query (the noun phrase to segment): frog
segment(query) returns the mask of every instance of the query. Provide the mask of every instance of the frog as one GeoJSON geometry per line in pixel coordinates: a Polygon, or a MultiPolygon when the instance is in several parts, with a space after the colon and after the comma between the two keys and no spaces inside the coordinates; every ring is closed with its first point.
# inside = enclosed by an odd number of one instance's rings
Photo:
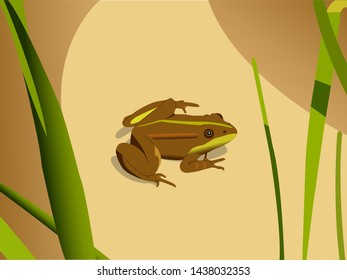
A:
{"type": "Polygon", "coordinates": [[[180,160],[180,168],[183,173],[196,172],[210,168],[214,168],[223,170],[225,168],[216,164],[226,159],[220,158],[211,160],[207,158],[207,153],[220,147],[233,140],[237,134],[237,129],[231,124],[225,121],[221,113],[216,113],[201,115],[188,115],[186,111],[186,107],[199,107],[198,104],[181,100],[176,101],[172,98],[167,98],[169,99],[153,102],[141,108],[124,118],[122,124],[125,127],[132,127],[130,143],[120,143],[116,149],[116,154],[121,167],[130,174],[140,179],[154,183],[158,187],[160,182],[176,187],[174,183],[165,179],[165,175],[161,173],[157,173],[162,159],[176,160],[180,160]],[[183,114],[176,114],[177,109],[183,110],[183,114]]]}

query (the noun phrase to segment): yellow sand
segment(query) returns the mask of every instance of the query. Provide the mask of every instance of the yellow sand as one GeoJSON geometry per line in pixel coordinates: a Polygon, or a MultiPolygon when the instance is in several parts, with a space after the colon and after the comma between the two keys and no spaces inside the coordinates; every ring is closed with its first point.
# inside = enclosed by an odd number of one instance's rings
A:
{"type": "MultiPolygon", "coordinates": [[[[271,167],[252,69],[223,33],[207,1],[149,2],[104,1],[96,5],[82,23],[72,42],[66,61],[62,84],[62,106],[85,188],[96,247],[112,258],[117,259],[278,259],[278,239],[277,216],[271,167]],[[115,157],[115,148],[119,143],[128,141],[130,135],[120,131],[123,118],[146,104],[171,97],[198,103],[200,108],[188,108],[188,114],[206,114],[219,112],[238,129],[239,135],[224,149],[219,149],[210,155],[227,158],[219,164],[225,167],[225,171],[213,169],[187,174],[181,172],[177,161],[163,160],[159,171],[176,184],[177,189],[163,183],[157,188],[152,184],[133,178],[122,171],[115,157]]],[[[292,102],[267,81],[261,78],[278,165],[281,186],[284,222],[286,259],[301,259],[305,153],[308,119],[308,113],[292,102]]],[[[335,224],[334,179],[336,131],[326,125],[321,165],[313,218],[309,257],[313,259],[338,259],[335,224]]],[[[347,169],[346,136],[343,145],[343,174],[347,169]]],[[[346,197],[346,175],[343,179],[343,198],[346,197]]],[[[347,217],[346,206],[343,215],[347,217]]]]}

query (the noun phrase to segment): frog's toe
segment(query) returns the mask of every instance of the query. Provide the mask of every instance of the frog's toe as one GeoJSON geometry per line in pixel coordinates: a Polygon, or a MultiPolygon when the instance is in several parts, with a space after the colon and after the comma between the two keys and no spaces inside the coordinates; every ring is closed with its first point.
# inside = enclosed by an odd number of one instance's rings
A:
{"type": "Polygon", "coordinates": [[[215,164],[217,163],[225,160],[225,158],[220,158],[218,159],[212,160],[208,160],[211,165],[211,167],[222,170],[224,170],[224,167],[216,165],[215,164]]]}
{"type": "Polygon", "coordinates": [[[224,167],[220,166],[218,166],[214,165],[213,167],[217,169],[224,170],[225,170],[224,167]]]}
{"type": "Polygon", "coordinates": [[[157,173],[151,176],[149,176],[150,179],[156,183],[157,187],[158,187],[160,182],[162,182],[170,185],[174,187],[176,187],[176,185],[168,180],[162,179],[167,177],[163,174],[161,173],[157,173]]]}
{"type": "Polygon", "coordinates": [[[211,160],[211,164],[212,162],[214,164],[225,160],[225,158],[218,158],[220,159],[211,160]]]}
{"type": "Polygon", "coordinates": [[[178,100],[180,101],[176,101],[176,108],[179,108],[183,110],[184,112],[185,114],[186,112],[186,107],[199,107],[199,105],[195,103],[190,102],[186,102],[183,100],[178,100]]]}
{"type": "Polygon", "coordinates": [[[176,185],[173,183],[167,180],[161,179],[160,181],[167,184],[172,186],[176,188],[176,185]]]}

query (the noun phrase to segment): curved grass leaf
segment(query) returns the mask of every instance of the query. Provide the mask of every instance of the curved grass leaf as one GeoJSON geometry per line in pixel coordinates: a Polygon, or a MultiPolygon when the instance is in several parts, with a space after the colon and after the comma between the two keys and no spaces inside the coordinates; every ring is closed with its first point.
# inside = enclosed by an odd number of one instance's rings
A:
{"type": "MultiPolygon", "coordinates": [[[[321,151],[322,144],[327,111],[334,68],[331,58],[329,55],[324,39],[322,38],[320,45],[318,60],[311,104],[308,131],[306,151],[305,174],[304,208],[303,234],[302,259],[306,260],[308,255],[308,251],[312,218],[314,202],[321,151]]],[[[331,24],[335,38],[337,38],[340,21],[340,13],[329,13],[329,27],[331,24]]]]}
{"type": "MultiPolygon", "coordinates": [[[[46,134],[46,127],[44,118],[42,110],[37,91],[30,67],[30,65],[24,53],[22,43],[17,33],[7,6],[9,2],[8,0],[0,0],[0,6],[4,12],[5,15],[10,28],[11,33],[14,41],[17,53],[18,54],[24,78],[30,90],[30,98],[31,98],[43,129],[46,134]]],[[[26,27],[26,23],[25,18],[23,1],[19,0],[14,1],[10,1],[13,3],[13,6],[17,12],[19,20],[22,24],[25,29],[26,27]]]]}
{"type": "Polygon", "coordinates": [[[0,252],[6,259],[11,260],[32,260],[36,259],[34,257],[19,238],[12,230],[2,218],[0,218],[0,252]]]}
{"type": "Polygon", "coordinates": [[[21,61],[25,60],[28,63],[22,63],[22,67],[23,74],[30,73],[30,79],[25,78],[28,93],[35,125],[40,151],[42,167],[46,183],[47,190],[52,210],[57,232],[65,258],[70,259],[95,259],[94,248],[87,206],[83,189],[76,162],[63,116],[58,101],[48,78],[32,43],[23,24],[14,8],[8,0],[0,0],[1,6],[7,15],[8,24],[13,27],[13,36],[18,39],[17,52],[21,61]],[[37,95],[42,111],[37,110],[36,100],[30,97],[37,95]],[[42,125],[43,118],[45,125],[42,125]]]}
{"type": "MultiPolygon", "coordinates": [[[[7,197],[19,206],[26,211],[43,224],[52,231],[52,232],[57,233],[55,223],[53,217],[52,217],[47,213],[41,209],[36,205],[32,203],[28,200],[7,186],[1,183],[0,184],[0,193],[4,194],[7,197]]],[[[101,251],[96,248],[94,248],[96,259],[102,260],[106,260],[109,258],[101,252],[101,251]]]]}
{"type": "Polygon", "coordinates": [[[12,5],[17,12],[18,15],[20,19],[23,24],[23,26],[27,29],[26,19],[25,14],[24,4],[23,0],[11,0],[12,5]]]}
{"type": "Polygon", "coordinates": [[[337,34],[334,32],[333,27],[329,18],[331,15],[336,14],[339,18],[343,9],[347,7],[347,1],[336,0],[329,6],[328,13],[325,5],[325,1],[321,0],[313,0],[316,16],[319,26],[323,40],[327,49],[327,51],[337,74],[344,89],[347,95],[347,64],[337,40],[337,34]]]}
{"type": "Polygon", "coordinates": [[[281,201],[280,186],[277,165],[275,154],[272,141],[266,110],[265,104],[262,91],[259,75],[257,64],[255,58],[253,58],[252,63],[258,94],[259,101],[261,109],[263,120],[268,146],[271,161],[273,177],[275,193],[276,201],[278,222],[279,240],[279,249],[280,247],[279,258],[280,260],[284,260],[285,256],[284,249],[284,237],[283,222],[281,201]]]}

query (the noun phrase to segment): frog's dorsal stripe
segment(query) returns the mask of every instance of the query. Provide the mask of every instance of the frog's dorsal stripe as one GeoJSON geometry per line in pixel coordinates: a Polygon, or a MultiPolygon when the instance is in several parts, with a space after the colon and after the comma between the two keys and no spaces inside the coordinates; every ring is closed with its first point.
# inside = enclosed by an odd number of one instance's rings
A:
{"type": "Polygon", "coordinates": [[[134,124],[138,123],[151,113],[158,107],[156,107],[154,108],[149,110],[137,116],[130,121],[130,124],[134,125],[134,124]]]}
{"type": "Polygon", "coordinates": [[[193,121],[172,120],[163,119],[165,120],[159,120],[152,122],[140,125],[139,127],[142,127],[158,123],[167,123],[183,125],[192,125],[196,126],[209,125],[221,126],[223,127],[232,128],[232,126],[215,122],[193,121]]]}
{"type": "Polygon", "coordinates": [[[232,140],[236,137],[236,134],[227,134],[229,135],[222,136],[215,138],[208,142],[202,145],[197,146],[191,149],[188,153],[189,154],[203,154],[214,149],[222,146],[226,144],[232,140]]]}

